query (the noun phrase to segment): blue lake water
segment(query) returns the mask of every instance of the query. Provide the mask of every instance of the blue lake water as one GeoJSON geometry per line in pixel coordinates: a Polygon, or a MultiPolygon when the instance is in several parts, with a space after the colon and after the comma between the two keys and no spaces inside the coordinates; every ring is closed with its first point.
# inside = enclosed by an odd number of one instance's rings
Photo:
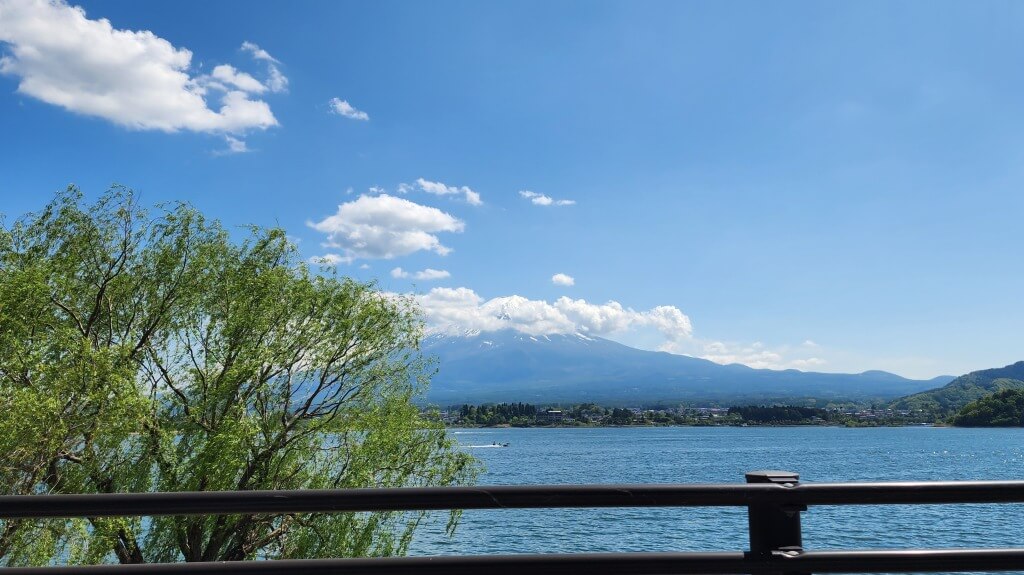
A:
{"type": "MultiPolygon", "coordinates": [[[[742,483],[746,470],[781,469],[799,472],[804,482],[1024,479],[1024,429],[884,428],[779,427],[725,428],[670,428],[496,429],[453,430],[460,443],[487,466],[479,484],[646,483],[742,483]],[[511,444],[508,448],[489,447],[494,442],[511,444]]],[[[613,509],[478,510],[465,512],[454,538],[445,537],[440,519],[431,520],[417,533],[410,554],[434,554],[743,550],[748,546],[745,508],[613,509]]],[[[804,545],[810,549],[843,549],[921,547],[1024,547],[1024,506],[1018,505],[815,506],[803,514],[804,545]]]]}

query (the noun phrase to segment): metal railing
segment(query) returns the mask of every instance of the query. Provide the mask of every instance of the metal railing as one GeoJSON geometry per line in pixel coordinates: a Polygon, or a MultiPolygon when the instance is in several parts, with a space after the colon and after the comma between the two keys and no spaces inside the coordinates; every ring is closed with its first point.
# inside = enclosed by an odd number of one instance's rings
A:
{"type": "MultiPolygon", "coordinates": [[[[780,471],[759,471],[746,474],[747,484],[683,485],[576,485],[223,492],[0,496],[0,518],[317,513],[460,509],[737,506],[748,508],[750,548],[744,552],[596,553],[332,559],[16,568],[3,569],[0,575],[35,575],[76,573],[121,575],[130,573],[161,574],[287,573],[404,574],[551,574],[586,573],[590,575],[619,574],[832,573],[1024,571],[1024,548],[988,549],[810,550],[802,548],[801,512],[814,505],[949,504],[976,503],[1024,503],[1024,481],[993,481],[801,484],[796,473],[780,471]]],[[[1024,516],[1020,525],[1006,527],[1024,531],[1024,516]]]]}

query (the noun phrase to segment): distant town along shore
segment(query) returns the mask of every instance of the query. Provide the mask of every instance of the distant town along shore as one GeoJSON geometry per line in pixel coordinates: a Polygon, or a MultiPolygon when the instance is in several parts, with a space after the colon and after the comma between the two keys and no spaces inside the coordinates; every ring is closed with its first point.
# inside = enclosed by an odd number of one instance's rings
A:
{"type": "Polygon", "coordinates": [[[693,406],[611,407],[588,403],[565,406],[541,406],[519,402],[475,405],[463,404],[432,411],[449,427],[591,427],[614,426],[768,426],[791,425],[854,426],[898,426],[942,423],[923,410],[901,410],[877,406],[857,407],[829,407],[823,408],[782,405],[760,406],[693,406]]]}

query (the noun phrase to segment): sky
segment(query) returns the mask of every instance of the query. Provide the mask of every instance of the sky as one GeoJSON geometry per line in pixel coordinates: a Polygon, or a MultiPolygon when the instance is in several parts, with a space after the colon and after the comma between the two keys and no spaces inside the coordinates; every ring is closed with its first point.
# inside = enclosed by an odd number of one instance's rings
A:
{"type": "Polygon", "coordinates": [[[185,200],[234,230],[249,224],[284,227],[309,262],[331,262],[344,275],[375,282],[384,291],[416,295],[431,330],[455,333],[512,327],[531,334],[580,332],[638,347],[760,367],[838,372],[881,369],[916,378],[958,374],[1024,360],[1024,271],[1020,222],[1024,209],[1024,4],[1009,2],[572,2],[177,2],[0,0],[0,211],[9,221],[39,208],[70,183],[94,199],[116,182],[137,190],[145,204],[185,200]]]}

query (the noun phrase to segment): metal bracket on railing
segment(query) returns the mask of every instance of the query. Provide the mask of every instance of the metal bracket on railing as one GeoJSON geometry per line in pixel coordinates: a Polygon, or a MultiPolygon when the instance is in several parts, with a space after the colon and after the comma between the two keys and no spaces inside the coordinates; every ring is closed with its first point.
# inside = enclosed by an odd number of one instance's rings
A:
{"type": "MultiPolygon", "coordinates": [[[[801,518],[800,513],[806,510],[806,505],[761,503],[748,505],[750,548],[750,557],[765,558],[779,555],[786,556],[795,556],[803,552],[802,543],[801,518]]],[[[799,484],[799,474],[794,472],[771,470],[747,472],[745,476],[747,483],[767,483],[776,484],[786,488],[792,488],[799,484]]]]}
{"type": "Polygon", "coordinates": [[[801,547],[784,547],[773,551],[772,555],[777,556],[789,558],[798,556],[804,553],[804,549],[801,547]]]}

